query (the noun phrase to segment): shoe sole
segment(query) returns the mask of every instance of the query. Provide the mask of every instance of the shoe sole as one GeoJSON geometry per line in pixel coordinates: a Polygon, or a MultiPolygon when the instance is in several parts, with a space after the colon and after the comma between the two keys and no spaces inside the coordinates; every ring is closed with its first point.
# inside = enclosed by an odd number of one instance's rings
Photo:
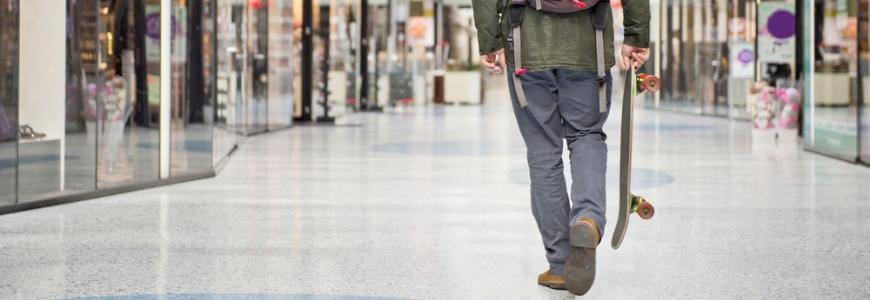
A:
{"type": "Polygon", "coordinates": [[[571,228],[569,235],[569,242],[572,248],[568,261],[566,263],[564,271],[565,285],[570,292],[576,295],[583,295],[588,292],[594,282],[596,250],[597,244],[594,230],[590,224],[585,222],[579,222],[571,228]]]}
{"type": "Polygon", "coordinates": [[[539,285],[545,286],[552,289],[559,290],[565,290],[566,288],[565,283],[549,282],[539,282],[539,285]]]}

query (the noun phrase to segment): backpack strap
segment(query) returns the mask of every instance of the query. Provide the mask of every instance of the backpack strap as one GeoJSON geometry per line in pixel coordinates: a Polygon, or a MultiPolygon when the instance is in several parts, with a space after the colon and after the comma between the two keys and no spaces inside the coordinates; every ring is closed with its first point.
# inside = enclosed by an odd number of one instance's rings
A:
{"type": "Polygon", "coordinates": [[[514,88],[517,95],[518,101],[521,107],[525,108],[528,104],[521,82],[520,75],[526,73],[526,69],[522,68],[521,51],[522,47],[521,40],[521,25],[523,18],[526,5],[512,1],[511,1],[507,8],[508,14],[508,20],[511,27],[511,32],[507,39],[510,48],[514,53],[514,61],[515,69],[512,75],[514,80],[514,88]]]}
{"type": "Polygon", "coordinates": [[[603,34],[603,30],[596,30],[596,42],[597,62],[598,76],[596,80],[599,85],[599,112],[603,113],[607,112],[606,87],[606,76],[604,64],[603,34]]]}
{"type": "Polygon", "coordinates": [[[514,40],[511,44],[511,48],[514,52],[514,59],[515,69],[513,73],[514,79],[514,87],[519,103],[522,108],[526,107],[528,104],[521,82],[520,75],[525,74],[527,70],[522,68],[521,55],[521,32],[520,25],[511,29],[511,37],[508,38],[514,40]]]}
{"type": "Polygon", "coordinates": [[[603,33],[608,17],[608,9],[610,5],[610,1],[601,1],[591,9],[593,25],[596,30],[596,42],[597,64],[598,76],[596,80],[599,84],[599,112],[603,113],[607,112],[606,85],[606,77],[604,57],[604,46],[603,33]]]}

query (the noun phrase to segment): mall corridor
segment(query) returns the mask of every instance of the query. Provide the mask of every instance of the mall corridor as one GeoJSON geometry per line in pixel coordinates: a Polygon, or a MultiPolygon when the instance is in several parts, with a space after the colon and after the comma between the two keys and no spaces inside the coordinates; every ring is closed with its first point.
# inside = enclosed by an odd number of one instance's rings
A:
{"type": "MultiPolygon", "coordinates": [[[[485,106],[433,106],[349,115],[340,126],[303,126],[249,138],[214,178],[0,216],[0,299],[572,299],[571,294],[536,285],[536,276],[548,267],[529,203],[529,184],[524,147],[506,97],[506,89],[489,90],[485,106]]],[[[613,251],[605,240],[598,249],[598,273],[587,299],[735,299],[758,298],[797,299],[867,299],[870,295],[866,272],[870,249],[870,208],[869,169],[801,150],[796,142],[783,141],[778,147],[769,135],[753,137],[749,122],[637,109],[633,188],[656,204],[656,216],[647,222],[634,216],[621,249],[613,251]]],[[[615,220],[618,156],[618,108],[608,123],[608,219],[615,220]]],[[[615,222],[608,222],[604,239],[609,239],[615,222]]]]}

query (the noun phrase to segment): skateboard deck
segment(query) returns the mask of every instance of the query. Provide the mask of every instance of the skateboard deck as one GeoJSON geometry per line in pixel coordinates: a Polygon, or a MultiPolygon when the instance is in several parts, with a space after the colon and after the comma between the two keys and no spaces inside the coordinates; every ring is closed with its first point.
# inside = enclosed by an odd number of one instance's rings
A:
{"type": "MultiPolygon", "coordinates": [[[[661,82],[657,77],[643,74],[637,75],[634,68],[629,67],[625,74],[625,83],[623,96],[621,120],[620,153],[619,182],[619,213],[611,244],[614,249],[618,249],[622,242],[627,229],[630,213],[637,212],[643,219],[650,219],[654,213],[652,205],[643,198],[632,194],[630,190],[631,172],[632,138],[633,116],[633,101],[636,95],[645,90],[655,92],[660,88],[661,82]]],[[[633,65],[632,61],[629,66],[633,65]]]]}

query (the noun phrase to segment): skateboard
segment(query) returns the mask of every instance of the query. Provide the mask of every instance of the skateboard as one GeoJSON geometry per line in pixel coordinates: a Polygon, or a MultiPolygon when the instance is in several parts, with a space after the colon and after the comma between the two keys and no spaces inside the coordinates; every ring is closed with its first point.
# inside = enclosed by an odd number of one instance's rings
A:
{"type": "MultiPolygon", "coordinates": [[[[614,249],[618,249],[625,235],[629,220],[630,214],[636,212],[641,218],[646,219],[652,218],[654,214],[654,207],[641,196],[633,195],[630,191],[631,169],[632,141],[633,113],[633,101],[636,95],[644,91],[652,93],[658,91],[661,86],[661,80],[655,76],[644,74],[635,74],[634,68],[629,67],[625,75],[625,83],[622,106],[620,149],[619,188],[619,210],[618,221],[612,239],[611,245],[614,249]]],[[[628,66],[634,66],[633,61],[628,66]]]]}

